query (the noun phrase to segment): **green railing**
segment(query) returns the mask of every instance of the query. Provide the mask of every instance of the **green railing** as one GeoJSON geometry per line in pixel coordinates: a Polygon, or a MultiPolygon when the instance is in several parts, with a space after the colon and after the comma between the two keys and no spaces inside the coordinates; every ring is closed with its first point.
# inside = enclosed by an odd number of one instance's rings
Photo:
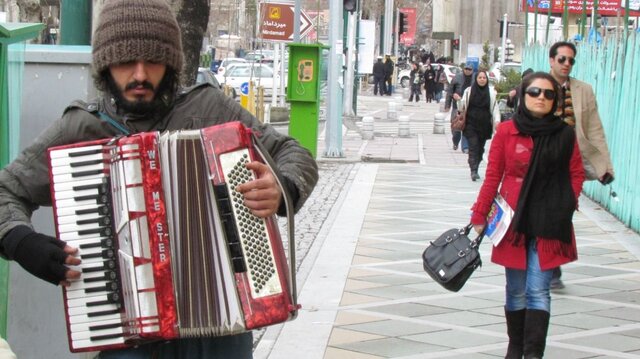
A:
{"type": "MultiPolygon", "coordinates": [[[[576,63],[573,68],[572,76],[593,85],[615,172],[615,181],[609,186],[603,186],[597,181],[585,182],[584,189],[585,194],[602,205],[610,212],[633,230],[640,231],[640,192],[637,179],[640,178],[640,122],[638,115],[640,104],[640,34],[633,32],[628,38],[611,36],[598,46],[586,43],[578,44],[576,63]]],[[[549,45],[532,45],[524,49],[522,69],[529,67],[538,71],[549,71],[549,45]]]]}

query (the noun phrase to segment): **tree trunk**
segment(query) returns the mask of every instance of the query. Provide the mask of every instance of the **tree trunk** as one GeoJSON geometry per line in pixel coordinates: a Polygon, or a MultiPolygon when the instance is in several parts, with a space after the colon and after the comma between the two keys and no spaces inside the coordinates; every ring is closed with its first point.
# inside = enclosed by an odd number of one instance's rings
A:
{"type": "MultiPolygon", "coordinates": [[[[27,23],[42,23],[43,21],[42,12],[40,2],[40,0],[17,0],[16,4],[19,9],[19,21],[27,23]]],[[[37,39],[33,40],[34,43],[42,43],[42,33],[40,33],[37,39]]]]}
{"type": "Polygon", "coordinates": [[[200,61],[200,51],[202,47],[203,38],[207,28],[210,10],[210,5],[208,0],[173,0],[173,7],[177,16],[177,20],[181,31],[183,50],[185,61],[182,71],[181,83],[186,86],[194,84],[196,79],[197,71],[200,61]]]}

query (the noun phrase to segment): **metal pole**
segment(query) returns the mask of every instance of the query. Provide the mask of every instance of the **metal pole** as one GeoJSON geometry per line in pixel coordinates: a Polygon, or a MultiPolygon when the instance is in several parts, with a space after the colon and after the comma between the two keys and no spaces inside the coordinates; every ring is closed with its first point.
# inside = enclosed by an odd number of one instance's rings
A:
{"type": "Polygon", "coordinates": [[[399,55],[399,42],[400,38],[399,37],[399,33],[400,29],[398,28],[402,25],[399,22],[399,18],[400,10],[396,8],[396,11],[394,15],[394,22],[396,25],[396,27],[393,32],[394,44],[394,48],[393,53],[396,58],[397,59],[399,55]]]}
{"type": "Polygon", "coordinates": [[[563,36],[564,40],[568,40],[569,35],[568,12],[568,1],[564,1],[563,21],[563,36]]]}
{"type": "Polygon", "coordinates": [[[91,2],[83,0],[66,0],[61,2],[60,35],[60,45],[90,45],[91,41],[91,20],[92,16],[91,7],[91,2]]]}
{"type": "Polygon", "coordinates": [[[503,16],[503,22],[502,37],[501,46],[502,52],[501,50],[500,56],[501,68],[504,68],[505,59],[506,55],[506,44],[507,32],[507,28],[508,20],[507,22],[508,16],[506,12],[503,16]]]}
{"type": "Polygon", "coordinates": [[[294,11],[294,27],[293,42],[296,43],[300,42],[300,28],[301,8],[300,10],[301,4],[301,0],[295,0],[294,11]]]}
{"type": "Polygon", "coordinates": [[[537,44],[538,25],[538,15],[539,9],[538,4],[539,0],[536,0],[535,4],[534,13],[534,43],[537,44]]]}
{"type": "Polygon", "coordinates": [[[384,41],[383,42],[383,50],[384,54],[390,54],[392,51],[392,38],[394,18],[394,13],[393,9],[394,5],[394,0],[385,0],[385,17],[383,37],[384,41]]]}
{"type": "Polygon", "coordinates": [[[356,40],[355,42],[356,28],[356,19],[357,13],[354,11],[348,13],[347,36],[347,47],[346,70],[344,83],[347,90],[344,94],[343,105],[343,116],[355,116],[355,113],[353,109],[353,91],[349,90],[354,87],[354,63],[356,40]]]}
{"type": "Polygon", "coordinates": [[[287,80],[285,76],[285,55],[286,47],[285,43],[280,43],[280,51],[281,55],[280,68],[280,90],[279,103],[279,107],[285,107],[285,99],[286,95],[285,90],[287,80]]]}
{"type": "Polygon", "coordinates": [[[330,48],[329,55],[328,77],[327,116],[325,127],[325,157],[343,157],[342,140],[342,115],[341,110],[343,90],[339,80],[342,68],[343,47],[342,32],[343,26],[342,22],[343,3],[339,0],[330,0],[329,37],[330,48]]]}

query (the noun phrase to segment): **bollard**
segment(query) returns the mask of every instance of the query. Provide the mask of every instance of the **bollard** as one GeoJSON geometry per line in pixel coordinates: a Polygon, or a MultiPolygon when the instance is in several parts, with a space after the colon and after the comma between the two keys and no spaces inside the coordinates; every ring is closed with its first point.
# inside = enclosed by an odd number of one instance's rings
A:
{"type": "Polygon", "coordinates": [[[409,85],[408,87],[403,88],[402,97],[406,100],[408,100],[410,97],[411,90],[409,85]]]}
{"type": "Polygon", "coordinates": [[[443,112],[445,112],[445,99],[443,96],[439,102],[439,112],[445,113],[443,112]]]}
{"type": "Polygon", "coordinates": [[[364,116],[362,119],[362,135],[363,139],[368,140],[370,140],[374,138],[374,117],[372,116],[364,116]]]}
{"type": "Polygon", "coordinates": [[[403,111],[403,101],[404,103],[402,96],[398,95],[394,97],[394,99],[396,103],[396,111],[400,112],[403,111]]]}
{"type": "Polygon", "coordinates": [[[387,119],[390,120],[397,120],[396,102],[389,102],[388,104],[387,119]]]}
{"type": "Polygon", "coordinates": [[[404,116],[399,116],[398,125],[398,136],[401,137],[409,137],[410,135],[410,127],[409,116],[403,115],[404,116]]]}
{"type": "Polygon", "coordinates": [[[444,134],[445,132],[444,123],[445,125],[446,114],[442,112],[441,112],[434,114],[434,122],[433,133],[436,134],[444,134]]]}

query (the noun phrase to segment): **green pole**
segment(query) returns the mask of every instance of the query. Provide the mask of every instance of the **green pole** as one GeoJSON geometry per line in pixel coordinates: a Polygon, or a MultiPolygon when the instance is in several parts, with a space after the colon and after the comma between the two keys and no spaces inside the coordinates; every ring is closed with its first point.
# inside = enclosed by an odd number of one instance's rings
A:
{"type": "Polygon", "coordinates": [[[528,4],[524,7],[525,11],[525,34],[524,39],[525,37],[525,43],[528,47],[529,44],[528,37],[528,27],[529,23],[528,16],[529,13],[528,4]]]}
{"type": "Polygon", "coordinates": [[[625,35],[625,42],[627,38],[628,39],[629,32],[628,28],[629,20],[629,9],[630,3],[629,5],[629,0],[626,0],[625,3],[624,23],[625,35]]]}
{"type": "MultiPolygon", "coordinates": [[[[4,104],[8,104],[7,77],[8,58],[6,46],[5,44],[0,43],[0,104],[3,104],[0,107],[0,168],[4,168],[8,164],[9,160],[8,109],[4,104]]],[[[7,320],[9,277],[9,263],[0,257],[0,334],[3,338],[7,338],[7,320]]]]}
{"type": "Polygon", "coordinates": [[[81,0],[65,0],[61,2],[61,12],[60,23],[61,27],[60,42],[61,45],[90,45],[91,41],[91,20],[92,16],[91,5],[91,1],[81,0]]]}
{"type": "Polygon", "coordinates": [[[564,1],[563,20],[563,36],[565,40],[568,40],[569,36],[569,31],[568,26],[569,28],[568,19],[568,1],[564,1]]]}

